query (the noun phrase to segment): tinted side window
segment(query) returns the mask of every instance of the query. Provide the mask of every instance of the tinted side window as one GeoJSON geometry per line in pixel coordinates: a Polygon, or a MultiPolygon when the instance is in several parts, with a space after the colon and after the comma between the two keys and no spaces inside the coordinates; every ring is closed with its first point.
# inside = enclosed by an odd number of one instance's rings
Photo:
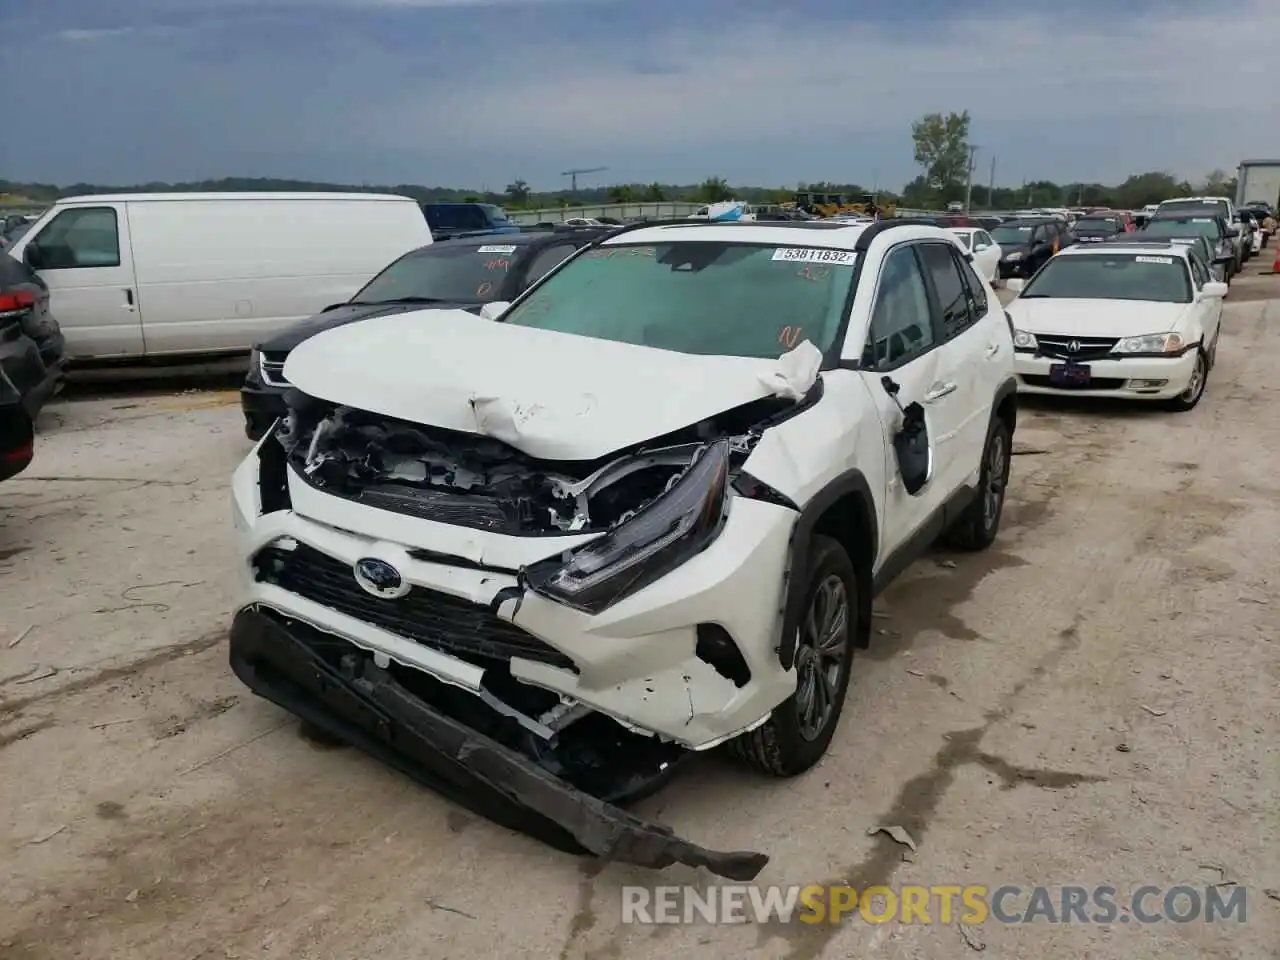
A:
{"type": "Polygon", "coordinates": [[[479,205],[470,205],[460,209],[458,218],[467,229],[489,229],[492,225],[484,210],[479,205]]]}
{"type": "Polygon", "coordinates": [[[537,281],[571,254],[576,248],[574,244],[568,243],[549,246],[534,256],[526,272],[525,285],[530,285],[537,281]]]}
{"type": "Polygon", "coordinates": [[[867,342],[862,361],[865,366],[875,369],[889,369],[900,365],[928,351],[935,343],[926,284],[912,246],[900,246],[889,253],[882,267],[867,342]]]}
{"type": "Polygon", "coordinates": [[[969,292],[961,276],[958,259],[948,247],[938,243],[927,243],[920,246],[921,256],[937,297],[940,311],[941,331],[944,339],[950,339],[960,333],[975,321],[971,314],[969,292]]]}
{"type": "Polygon", "coordinates": [[[116,210],[110,207],[85,207],[66,210],[56,216],[34,239],[40,250],[41,269],[53,269],[115,267],[121,264],[116,210]]]}
{"type": "Polygon", "coordinates": [[[987,314],[989,307],[989,302],[983,284],[970,264],[962,258],[958,261],[960,270],[968,291],[969,305],[972,322],[976,322],[987,314]]]}

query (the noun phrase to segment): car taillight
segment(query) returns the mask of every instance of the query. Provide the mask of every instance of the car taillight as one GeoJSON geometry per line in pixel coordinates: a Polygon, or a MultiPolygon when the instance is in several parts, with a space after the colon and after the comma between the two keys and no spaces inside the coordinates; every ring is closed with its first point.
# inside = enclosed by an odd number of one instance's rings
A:
{"type": "Polygon", "coordinates": [[[16,318],[32,309],[35,303],[35,296],[26,290],[8,293],[0,293],[0,320],[4,320],[16,318]]]}

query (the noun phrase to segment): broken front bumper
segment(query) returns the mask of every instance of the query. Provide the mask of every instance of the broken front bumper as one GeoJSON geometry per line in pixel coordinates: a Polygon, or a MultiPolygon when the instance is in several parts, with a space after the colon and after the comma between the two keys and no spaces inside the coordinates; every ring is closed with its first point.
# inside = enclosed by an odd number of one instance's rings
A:
{"type": "Polygon", "coordinates": [[[503,825],[531,835],[565,851],[654,868],[680,863],[740,881],[754,880],[769,859],[761,853],[712,851],[680,839],[667,827],[644,820],[565,783],[530,760],[426,705],[354,646],[335,663],[320,652],[346,642],[299,623],[286,623],[251,607],[236,615],[230,634],[230,663],[237,676],[254,692],[436,790],[460,804],[503,825]]]}

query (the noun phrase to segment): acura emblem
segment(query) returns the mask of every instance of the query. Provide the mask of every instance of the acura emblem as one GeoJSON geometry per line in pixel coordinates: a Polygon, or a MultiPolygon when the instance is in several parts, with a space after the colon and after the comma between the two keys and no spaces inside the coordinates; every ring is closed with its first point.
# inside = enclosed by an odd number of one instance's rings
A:
{"type": "Polygon", "coordinates": [[[1080,341],[1072,339],[1067,346],[1069,352],[1074,354],[1080,352],[1080,341]]]}
{"type": "Polygon", "coordinates": [[[369,594],[382,599],[396,599],[404,596],[411,590],[411,585],[405,582],[398,570],[387,562],[374,558],[364,558],[357,561],[354,566],[354,575],[359,586],[369,594]]]}

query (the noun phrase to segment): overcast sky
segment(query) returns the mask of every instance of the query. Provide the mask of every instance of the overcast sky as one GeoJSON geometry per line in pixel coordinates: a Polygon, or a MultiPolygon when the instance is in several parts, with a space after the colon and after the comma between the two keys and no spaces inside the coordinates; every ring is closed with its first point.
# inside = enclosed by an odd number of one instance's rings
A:
{"type": "Polygon", "coordinates": [[[1280,101],[1272,87],[1274,51],[1280,39],[1280,0],[1069,0],[476,0],[0,0],[0,27],[12,115],[0,140],[0,179],[121,184],[241,176],[502,188],[518,176],[537,189],[559,189],[569,167],[609,167],[589,182],[694,182],[715,174],[735,184],[782,184],[826,180],[896,188],[915,175],[909,124],[926,111],[971,110],[981,182],[994,155],[1002,184],[1037,178],[1115,182],[1132,172],[1158,168],[1193,178],[1248,157],[1280,155],[1280,101]]]}

